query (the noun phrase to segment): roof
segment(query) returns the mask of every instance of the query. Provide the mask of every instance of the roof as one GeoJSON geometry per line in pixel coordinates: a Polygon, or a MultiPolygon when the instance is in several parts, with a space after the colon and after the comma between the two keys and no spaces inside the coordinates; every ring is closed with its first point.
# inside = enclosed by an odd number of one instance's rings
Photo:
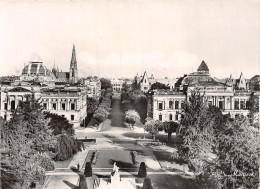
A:
{"type": "Polygon", "coordinates": [[[68,80],[70,75],[70,73],[68,72],[57,72],[57,77],[56,75],[57,79],[64,79],[68,80]]]}
{"type": "Polygon", "coordinates": [[[202,61],[200,65],[197,70],[198,72],[203,71],[209,72],[209,69],[206,63],[204,62],[206,61],[202,61]]]}
{"type": "Polygon", "coordinates": [[[148,76],[146,71],[145,71],[140,81],[140,82],[144,82],[143,81],[146,74],[147,78],[148,80],[148,76]]]}
{"type": "Polygon", "coordinates": [[[22,70],[22,74],[27,75],[49,75],[52,73],[41,63],[43,62],[30,62],[29,64],[25,66],[22,70]]]}
{"type": "Polygon", "coordinates": [[[7,91],[9,92],[33,92],[29,90],[22,87],[15,87],[17,88],[13,88],[9,90],[7,91]]]}

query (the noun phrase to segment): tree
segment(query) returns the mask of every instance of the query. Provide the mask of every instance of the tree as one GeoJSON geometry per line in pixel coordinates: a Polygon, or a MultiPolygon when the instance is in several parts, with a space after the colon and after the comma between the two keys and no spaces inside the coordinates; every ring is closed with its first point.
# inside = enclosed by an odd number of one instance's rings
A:
{"type": "Polygon", "coordinates": [[[170,87],[164,84],[159,82],[156,82],[151,85],[151,90],[158,89],[170,89],[170,87]]]}
{"type": "Polygon", "coordinates": [[[57,141],[56,156],[53,158],[57,161],[62,161],[66,160],[70,158],[79,151],[78,145],[76,139],[75,139],[71,136],[64,134],[59,134],[61,135],[57,135],[57,141]]]}
{"type": "Polygon", "coordinates": [[[257,115],[259,112],[259,97],[257,96],[253,93],[250,95],[249,104],[249,113],[251,124],[255,125],[254,126],[258,128],[259,126],[258,122],[259,116],[257,115]]]}
{"type": "Polygon", "coordinates": [[[145,124],[144,129],[152,135],[153,139],[154,140],[155,140],[155,136],[159,131],[159,129],[163,127],[163,126],[162,122],[158,120],[154,120],[150,118],[148,119],[147,120],[145,124]]]}
{"type": "Polygon", "coordinates": [[[100,80],[101,84],[101,89],[103,89],[107,90],[108,88],[112,88],[112,85],[110,80],[105,78],[101,78],[100,80]]]}
{"type": "Polygon", "coordinates": [[[54,136],[55,135],[58,135],[64,133],[64,132],[71,136],[74,135],[74,130],[73,125],[69,123],[69,122],[66,118],[61,116],[57,114],[55,114],[48,112],[44,112],[45,116],[46,119],[50,119],[50,122],[48,124],[53,131],[54,136]]]}
{"type": "Polygon", "coordinates": [[[168,139],[170,142],[171,138],[172,133],[176,132],[179,125],[179,123],[172,121],[167,121],[169,122],[164,122],[163,124],[165,132],[168,133],[168,139]]]}
{"type": "Polygon", "coordinates": [[[88,189],[85,175],[81,172],[80,174],[79,172],[79,189],[88,189]]]}
{"type": "Polygon", "coordinates": [[[241,116],[234,120],[227,121],[225,125],[221,131],[217,134],[216,151],[217,158],[215,160],[215,169],[218,170],[218,183],[225,187],[229,188],[233,187],[238,188],[257,188],[259,185],[259,179],[260,153],[260,139],[259,132],[251,127],[251,125],[246,117],[241,116]]]}
{"type": "Polygon", "coordinates": [[[93,113],[96,109],[99,103],[98,99],[97,99],[93,97],[88,97],[87,100],[87,110],[88,114],[89,114],[93,113]]]}
{"type": "Polygon", "coordinates": [[[90,162],[86,162],[85,169],[84,173],[85,177],[92,177],[92,166],[90,162]]]}
{"type": "Polygon", "coordinates": [[[124,92],[126,93],[130,91],[131,86],[126,83],[126,81],[125,81],[122,86],[122,90],[121,88],[122,92],[124,92]]]}
{"type": "Polygon", "coordinates": [[[151,178],[147,176],[147,178],[146,176],[144,180],[143,187],[141,188],[146,189],[153,189],[152,185],[151,178]]]}
{"type": "Polygon", "coordinates": [[[93,117],[94,121],[98,124],[99,124],[106,120],[108,116],[108,112],[103,108],[102,107],[98,107],[95,111],[93,117]]]}
{"type": "Polygon", "coordinates": [[[45,171],[53,168],[53,161],[50,159],[55,155],[53,152],[57,142],[52,130],[48,124],[49,120],[46,120],[39,102],[34,99],[34,96],[26,96],[27,100],[23,102],[20,102],[11,119],[0,127],[1,133],[2,148],[5,149],[3,157],[1,159],[2,168],[1,166],[2,178],[9,179],[2,182],[4,183],[11,182],[10,188],[28,188],[31,182],[38,181],[44,179],[45,171]],[[14,175],[14,178],[9,177],[14,175]]]}
{"type": "Polygon", "coordinates": [[[144,95],[132,95],[132,97],[133,103],[132,103],[136,111],[139,113],[141,121],[144,123],[147,116],[147,97],[144,95]]]}
{"type": "Polygon", "coordinates": [[[128,110],[125,114],[125,120],[130,126],[134,126],[132,125],[136,124],[140,123],[140,117],[138,113],[134,110],[128,110]]]}
{"type": "Polygon", "coordinates": [[[143,162],[141,162],[139,169],[138,176],[141,177],[146,177],[147,176],[147,172],[145,163],[143,162]]]}
{"type": "Polygon", "coordinates": [[[138,83],[136,77],[135,79],[131,86],[132,91],[137,90],[139,89],[140,91],[140,84],[138,83]]]}

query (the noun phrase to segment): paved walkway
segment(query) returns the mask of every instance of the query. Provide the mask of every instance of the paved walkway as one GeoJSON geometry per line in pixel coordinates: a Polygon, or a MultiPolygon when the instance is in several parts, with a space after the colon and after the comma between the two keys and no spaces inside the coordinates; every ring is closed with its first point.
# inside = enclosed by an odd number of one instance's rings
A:
{"type": "MultiPolygon", "coordinates": [[[[163,169],[151,150],[143,146],[137,145],[134,144],[134,138],[127,137],[128,133],[132,134],[136,131],[131,131],[124,123],[123,118],[123,114],[120,108],[120,98],[114,98],[112,102],[112,108],[110,114],[110,118],[103,123],[103,127],[98,130],[91,128],[78,128],[75,132],[77,138],[85,138],[86,136],[89,138],[96,138],[97,143],[90,143],[86,150],[81,151],[75,155],[67,168],[58,168],[54,171],[45,173],[48,176],[50,176],[43,187],[45,189],[67,189],[76,188],[78,185],[79,176],[75,173],[70,170],[70,166],[75,166],[79,163],[80,164],[81,172],[84,172],[84,168],[83,166],[89,150],[134,150],[138,152],[137,159],[138,162],[145,162],[147,166],[148,175],[181,175],[184,173],[181,171],[177,172],[172,169],[163,169]]],[[[138,168],[131,169],[120,169],[120,174],[125,177],[134,178],[138,173],[138,168]]],[[[105,169],[103,168],[93,168],[93,173],[101,176],[108,177],[111,175],[112,169],[110,168],[105,169]]],[[[137,132],[143,133],[143,129],[136,128],[137,132]]]]}

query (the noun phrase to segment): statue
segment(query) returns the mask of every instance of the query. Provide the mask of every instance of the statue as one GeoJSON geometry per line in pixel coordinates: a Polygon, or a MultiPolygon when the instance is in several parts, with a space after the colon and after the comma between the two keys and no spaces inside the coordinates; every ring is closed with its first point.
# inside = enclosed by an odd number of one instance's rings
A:
{"type": "Polygon", "coordinates": [[[113,184],[117,185],[120,181],[119,168],[118,166],[117,168],[116,162],[114,163],[113,172],[111,174],[111,182],[112,186],[113,184]]]}

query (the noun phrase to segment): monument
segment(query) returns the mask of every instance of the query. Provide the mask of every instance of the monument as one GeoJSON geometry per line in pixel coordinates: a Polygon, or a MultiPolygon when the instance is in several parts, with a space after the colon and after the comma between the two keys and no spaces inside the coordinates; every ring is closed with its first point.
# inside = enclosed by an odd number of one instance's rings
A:
{"type": "Polygon", "coordinates": [[[120,181],[122,180],[120,180],[119,167],[118,168],[115,161],[114,163],[113,172],[111,174],[111,185],[116,186],[118,186],[120,181]]]}

